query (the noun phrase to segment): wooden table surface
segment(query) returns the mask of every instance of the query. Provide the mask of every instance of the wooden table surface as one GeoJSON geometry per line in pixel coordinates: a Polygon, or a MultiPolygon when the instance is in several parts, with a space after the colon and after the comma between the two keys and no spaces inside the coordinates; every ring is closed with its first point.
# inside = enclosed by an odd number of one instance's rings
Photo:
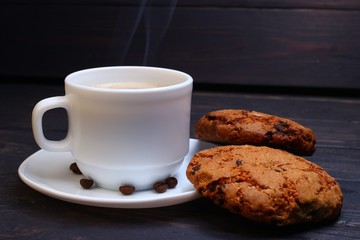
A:
{"type": "MultiPolygon", "coordinates": [[[[43,195],[24,184],[19,177],[17,171],[20,164],[30,155],[39,150],[33,138],[31,127],[31,114],[33,106],[41,99],[52,96],[64,94],[63,85],[54,85],[19,83],[2,83],[0,87],[1,122],[0,131],[0,239],[202,239],[248,239],[252,238],[283,239],[359,239],[360,235],[360,98],[343,96],[309,95],[247,91],[222,91],[195,89],[192,102],[191,136],[194,137],[194,125],[199,117],[209,111],[226,108],[233,108],[255,110],[290,118],[308,127],[312,128],[317,138],[317,150],[315,154],[306,158],[321,166],[340,183],[344,196],[344,203],[341,216],[335,221],[312,225],[299,225],[281,228],[261,224],[246,220],[239,216],[231,214],[203,199],[199,199],[174,206],[148,209],[115,209],[87,206],[62,201],[43,195]]],[[[47,134],[53,138],[60,138],[64,136],[67,127],[63,120],[66,115],[61,111],[53,111],[47,115],[44,123],[47,129],[47,134]]]]}

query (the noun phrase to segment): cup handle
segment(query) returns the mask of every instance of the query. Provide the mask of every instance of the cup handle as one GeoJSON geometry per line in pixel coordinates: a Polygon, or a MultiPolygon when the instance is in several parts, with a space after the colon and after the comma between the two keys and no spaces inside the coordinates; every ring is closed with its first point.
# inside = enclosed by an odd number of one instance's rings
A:
{"type": "Polygon", "coordinates": [[[49,140],[45,138],[43,131],[42,121],[44,113],[49,110],[57,108],[64,108],[67,112],[69,114],[68,110],[69,106],[67,98],[58,96],[60,97],[52,97],[44,99],[37,103],[33,110],[32,115],[32,125],[33,133],[35,140],[40,147],[45,150],[57,152],[70,151],[70,139],[69,132],[64,139],[57,141],[49,140]]]}

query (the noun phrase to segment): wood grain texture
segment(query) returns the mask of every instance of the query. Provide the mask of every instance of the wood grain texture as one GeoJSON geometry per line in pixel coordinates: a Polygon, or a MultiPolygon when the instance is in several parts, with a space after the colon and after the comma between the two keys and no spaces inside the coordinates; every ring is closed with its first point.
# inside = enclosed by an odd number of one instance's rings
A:
{"type": "Polygon", "coordinates": [[[187,0],[101,0],[103,1],[95,0],[80,0],[76,1],[66,0],[35,0],[30,3],[28,0],[2,0],[2,4],[13,5],[31,5],[35,4],[46,5],[94,5],[101,6],[105,5],[120,6],[137,6],[144,4],[155,6],[167,6],[171,3],[176,3],[176,6],[181,7],[226,7],[228,8],[235,7],[282,8],[308,8],[331,9],[347,9],[349,10],[360,9],[360,3],[355,0],[345,0],[341,1],[329,0],[320,0],[316,1],[306,0],[291,1],[279,0],[240,0],[242,1],[234,0],[229,0],[225,1],[219,0],[199,0],[195,1],[187,0]]]}
{"type": "MultiPolygon", "coordinates": [[[[358,239],[360,228],[360,164],[360,98],[309,96],[233,91],[228,92],[204,91],[194,91],[193,96],[191,122],[191,137],[196,122],[202,115],[209,111],[226,108],[235,108],[261,111],[293,119],[306,126],[312,128],[318,139],[317,150],[313,156],[308,159],[320,165],[339,181],[344,194],[344,204],[340,218],[335,221],[311,226],[295,226],[287,228],[276,228],[248,221],[217,207],[202,199],[174,206],[150,209],[111,209],[78,205],[57,200],[39,193],[25,185],[18,177],[17,170],[23,160],[39,149],[33,138],[31,128],[31,112],[34,105],[43,98],[64,94],[63,86],[50,85],[16,84],[0,84],[0,108],[1,112],[0,139],[0,180],[2,184],[0,191],[0,212],[1,216],[0,231],[0,239],[118,239],[123,237],[129,239],[244,239],[252,238],[283,239],[358,239]]],[[[56,137],[63,135],[68,127],[63,122],[63,112],[52,112],[47,120],[48,131],[56,137]]]]}
{"type": "Polygon", "coordinates": [[[359,4],[355,1],[224,1],[178,1],[177,6],[172,6],[170,1],[107,1],[101,3],[91,0],[74,3],[67,1],[38,1],[34,4],[29,4],[24,1],[2,3],[0,10],[0,25],[2,29],[0,69],[0,76],[26,76],[43,78],[49,80],[62,79],[71,72],[85,68],[110,65],[149,65],[173,68],[188,72],[200,83],[228,84],[258,86],[277,86],[354,89],[360,89],[360,58],[360,15],[359,4]]]}

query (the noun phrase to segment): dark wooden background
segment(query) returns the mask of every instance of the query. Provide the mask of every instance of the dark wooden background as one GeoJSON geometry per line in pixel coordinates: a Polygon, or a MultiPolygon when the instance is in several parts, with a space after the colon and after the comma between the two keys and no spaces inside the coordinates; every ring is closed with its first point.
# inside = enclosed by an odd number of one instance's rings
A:
{"type": "MultiPolygon", "coordinates": [[[[0,0],[0,239],[214,239],[358,239],[360,235],[360,166],[360,1],[350,0],[286,0],[177,0],[0,0]],[[195,83],[192,104],[191,137],[194,137],[194,127],[197,120],[208,111],[227,108],[240,108],[264,112],[292,119],[312,129],[317,137],[317,152],[308,159],[320,165],[339,181],[344,194],[344,204],[340,218],[330,223],[308,226],[297,226],[281,229],[262,225],[240,218],[212,205],[203,199],[169,207],[149,209],[111,209],[91,207],[60,201],[41,194],[24,184],[17,175],[18,168],[22,161],[39,149],[33,138],[31,128],[31,111],[37,102],[46,97],[64,95],[63,80],[67,74],[81,69],[111,65],[147,65],[173,68],[187,72],[194,77],[195,83]]],[[[57,140],[64,137],[67,132],[66,113],[58,108],[48,112],[44,120],[44,130],[48,138],[57,140]]]]}
{"type": "Polygon", "coordinates": [[[9,82],[21,77],[22,81],[48,81],[52,83],[62,83],[65,76],[74,71],[85,68],[114,65],[146,65],[168,67],[185,71],[192,75],[198,84],[215,84],[270,87],[276,88],[280,86],[300,89],[334,89],[354,92],[360,88],[360,2],[354,0],[330,1],[322,0],[318,1],[306,0],[293,1],[277,0],[245,0],[241,1],[199,0],[195,1],[185,0],[80,0],[76,1],[62,0],[1,0],[0,5],[1,49],[0,64],[0,76],[9,82]]]}

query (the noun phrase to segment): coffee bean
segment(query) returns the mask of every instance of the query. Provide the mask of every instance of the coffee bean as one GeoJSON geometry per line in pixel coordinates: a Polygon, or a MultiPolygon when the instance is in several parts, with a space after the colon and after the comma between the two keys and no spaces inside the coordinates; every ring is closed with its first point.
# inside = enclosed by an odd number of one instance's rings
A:
{"type": "Polygon", "coordinates": [[[167,191],[166,190],[170,187],[164,182],[158,182],[154,184],[153,187],[155,191],[159,193],[163,193],[167,191]]]}
{"type": "Polygon", "coordinates": [[[75,162],[71,164],[69,168],[70,170],[76,174],[82,174],[82,173],[75,162]]]}
{"type": "Polygon", "coordinates": [[[174,177],[170,177],[166,179],[165,182],[168,186],[170,189],[175,188],[178,183],[178,180],[174,177]]]}
{"type": "Polygon", "coordinates": [[[90,179],[81,179],[80,181],[80,185],[85,189],[89,189],[94,185],[94,181],[90,179]]]}
{"type": "Polygon", "coordinates": [[[120,192],[125,195],[130,195],[135,191],[135,187],[131,185],[122,185],[124,186],[120,186],[119,189],[120,192]]]}

